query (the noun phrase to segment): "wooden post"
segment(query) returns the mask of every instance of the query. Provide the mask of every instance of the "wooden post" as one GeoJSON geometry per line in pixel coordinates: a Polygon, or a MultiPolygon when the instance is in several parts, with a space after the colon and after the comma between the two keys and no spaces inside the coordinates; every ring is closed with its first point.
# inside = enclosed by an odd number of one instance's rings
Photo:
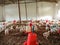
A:
{"type": "Polygon", "coordinates": [[[18,7],[19,17],[19,21],[21,25],[21,17],[20,8],[20,4],[19,0],[18,1],[18,7]]]}

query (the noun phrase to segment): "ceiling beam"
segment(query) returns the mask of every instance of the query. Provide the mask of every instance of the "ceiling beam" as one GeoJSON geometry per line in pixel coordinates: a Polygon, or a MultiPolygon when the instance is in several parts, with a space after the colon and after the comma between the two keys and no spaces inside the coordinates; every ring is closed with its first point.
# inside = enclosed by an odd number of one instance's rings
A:
{"type": "Polygon", "coordinates": [[[55,0],[36,0],[39,2],[56,2],[57,3],[59,1],[55,0]]]}
{"type": "MultiPolygon", "coordinates": [[[[14,4],[18,2],[17,0],[0,0],[0,4],[5,4],[3,3],[8,4],[14,4]]],[[[59,1],[57,0],[37,0],[37,2],[53,2],[57,3],[59,1]]],[[[26,3],[25,2],[27,3],[32,2],[36,2],[36,0],[19,0],[21,4],[22,3],[26,3]]]]}

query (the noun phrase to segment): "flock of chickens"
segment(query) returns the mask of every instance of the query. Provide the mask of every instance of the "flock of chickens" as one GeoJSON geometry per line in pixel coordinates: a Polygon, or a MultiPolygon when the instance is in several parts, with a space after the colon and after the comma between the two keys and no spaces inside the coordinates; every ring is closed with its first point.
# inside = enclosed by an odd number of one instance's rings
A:
{"type": "MultiPolygon", "coordinates": [[[[13,21],[13,23],[8,23],[10,24],[6,26],[4,22],[3,26],[4,24],[4,28],[3,31],[0,32],[0,45],[23,45],[24,41],[26,41],[27,37],[28,34],[26,33],[30,31],[29,24],[31,22],[27,21],[22,21],[20,25],[20,22],[13,21]]],[[[34,29],[34,31],[37,35],[37,40],[39,43],[39,45],[60,45],[60,23],[59,22],[51,21],[33,21],[34,29]]]]}

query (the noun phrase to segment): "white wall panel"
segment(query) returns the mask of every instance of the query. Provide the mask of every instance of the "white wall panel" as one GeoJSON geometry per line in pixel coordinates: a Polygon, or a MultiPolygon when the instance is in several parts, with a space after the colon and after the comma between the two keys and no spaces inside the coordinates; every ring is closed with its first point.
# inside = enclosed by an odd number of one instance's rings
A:
{"type": "Polygon", "coordinates": [[[57,8],[57,12],[55,18],[56,20],[60,20],[60,0],[56,6],[57,8]]]}
{"type": "Polygon", "coordinates": [[[38,19],[41,19],[42,17],[45,17],[46,19],[48,19],[47,17],[51,17],[52,18],[55,15],[55,3],[49,3],[49,2],[38,2],[38,13],[40,14],[38,15],[38,19]],[[46,16],[48,16],[46,17],[46,16]]]}
{"type": "Polygon", "coordinates": [[[0,21],[1,21],[5,20],[4,9],[1,5],[0,7],[0,21]]]}
{"type": "Polygon", "coordinates": [[[21,16],[21,20],[26,20],[26,13],[25,8],[25,4],[20,4],[20,8],[21,16]]]}
{"type": "Polygon", "coordinates": [[[5,9],[6,21],[18,20],[19,18],[18,6],[17,4],[8,4],[10,5],[5,5],[5,9]]]}
{"type": "Polygon", "coordinates": [[[36,20],[36,3],[27,3],[27,15],[29,21],[31,19],[36,20]]]}

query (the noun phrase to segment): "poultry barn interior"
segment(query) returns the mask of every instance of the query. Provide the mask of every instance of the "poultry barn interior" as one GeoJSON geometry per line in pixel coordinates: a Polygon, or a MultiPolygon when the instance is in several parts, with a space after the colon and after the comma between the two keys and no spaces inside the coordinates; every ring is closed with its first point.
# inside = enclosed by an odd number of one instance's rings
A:
{"type": "Polygon", "coordinates": [[[0,0],[0,45],[60,45],[60,0],[0,0]]]}

